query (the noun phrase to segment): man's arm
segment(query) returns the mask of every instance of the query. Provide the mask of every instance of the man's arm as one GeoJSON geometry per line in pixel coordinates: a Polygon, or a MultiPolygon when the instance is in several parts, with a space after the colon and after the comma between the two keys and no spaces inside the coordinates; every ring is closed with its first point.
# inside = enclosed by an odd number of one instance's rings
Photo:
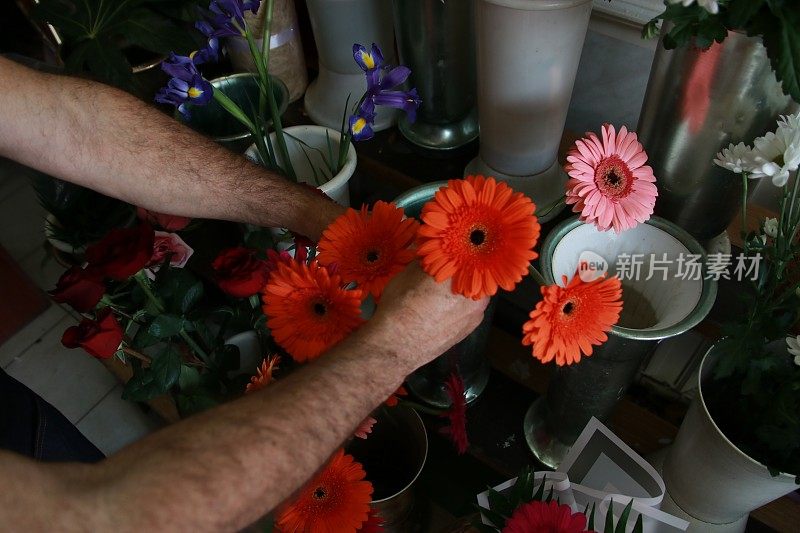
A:
{"type": "Polygon", "coordinates": [[[314,193],[256,165],[218,145],[124,92],[96,82],[39,73],[0,56],[0,154],[41,171],[151,210],[190,217],[233,220],[264,226],[285,227],[317,239],[324,229],[343,209],[314,193]]]}
{"type": "Polygon", "coordinates": [[[47,465],[0,452],[0,478],[6,481],[0,496],[0,523],[19,531],[231,531],[244,527],[272,509],[301,487],[346,439],[369,413],[393,393],[411,371],[439,355],[474,329],[482,319],[486,301],[476,302],[450,293],[449,283],[437,284],[414,263],[388,285],[375,316],[335,348],[297,372],[259,392],[195,416],[156,433],[96,465],[47,465]]]}

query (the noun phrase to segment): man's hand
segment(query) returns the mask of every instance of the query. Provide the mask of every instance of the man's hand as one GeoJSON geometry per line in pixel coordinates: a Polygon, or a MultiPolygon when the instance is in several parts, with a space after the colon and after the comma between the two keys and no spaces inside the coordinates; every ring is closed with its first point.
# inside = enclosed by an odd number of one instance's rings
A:
{"type": "Polygon", "coordinates": [[[420,265],[415,261],[389,283],[383,294],[376,313],[368,324],[380,331],[379,335],[395,349],[400,357],[413,365],[413,370],[435,358],[471,333],[482,321],[489,298],[476,301],[452,293],[450,281],[438,283],[421,269],[420,265]]]}

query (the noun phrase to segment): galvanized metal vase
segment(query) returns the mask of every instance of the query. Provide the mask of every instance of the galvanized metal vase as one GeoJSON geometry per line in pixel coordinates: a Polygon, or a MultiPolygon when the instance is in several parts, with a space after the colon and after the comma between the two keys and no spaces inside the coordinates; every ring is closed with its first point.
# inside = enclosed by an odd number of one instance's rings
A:
{"type": "Polygon", "coordinates": [[[693,237],[671,222],[653,216],[647,223],[619,234],[599,231],[595,226],[571,219],[560,224],[548,236],[541,249],[542,274],[549,285],[574,275],[587,251],[605,260],[610,275],[619,274],[623,288],[623,310],[618,324],[609,332],[607,342],[572,366],[557,367],[551,377],[547,393],[533,403],[525,418],[524,429],[528,445],[539,461],[556,469],[592,416],[605,421],[634,378],[644,359],[661,340],[682,334],[701,322],[713,306],[717,289],[716,280],[704,280],[704,271],[700,269],[687,276],[682,276],[680,257],[704,257],[704,250],[693,237]],[[638,276],[635,271],[634,264],[640,264],[638,276]]]}
{"type": "MultiPolygon", "coordinates": [[[[428,405],[438,408],[448,408],[451,403],[444,386],[446,379],[457,369],[464,382],[464,394],[467,403],[474,402],[484,390],[489,380],[490,366],[484,355],[496,305],[493,297],[484,313],[484,318],[480,325],[462,341],[437,358],[411,374],[406,381],[407,387],[414,396],[428,405]]],[[[405,214],[410,217],[418,217],[423,207],[446,182],[434,182],[413,189],[399,196],[394,202],[405,210],[405,214]]]]}
{"type": "MultiPolygon", "coordinates": [[[[319,58],[319,75],[308,87],[304,101],[306,111],[314,123],[336,129],[340,129],[348,97],[352,107],[366,90],[366,80],[363,72],[353,59],[352,47],[355,42],[369,47],[374,43],[381,47],[386,64],[395,64],[394,35],[391,4],[387,1],[365,0],[306,0],[319,58]]],[[[389,128],[396,122],[397,110],[380,106],[377,110],[373,130],[380,131],[389,128]]]]}
{"type": "Polygon", "coordinates": [[[675,50],[666,50],[660,42],[654,61],[638,127],[640,139],[646,150],[658,181],[659,197],[655,207],[655,213],[674,222],[702,242],[711,239],[727,229],[740,207],[742,196],[742,180],[712,163],[715,155],[730,143],[744,142],[750,144],[757,137],[774,128],[777,117],[790,105],[791,99],[784,95],[772,69],[760,38],[750,37],[738,32],[730,32],[725,40],[704,51],[695,47],[686,46],[675,50]]]}
{"type": "Polygon", "coordinates": [[[347,452],[363,465],[374,490],[371,506],[380,516],[383,521],[383,530],[387,533],[417,533],[423,531],[424,513],[424,502],[416,496],[414,486],[426,462],[428,449],[427,435],[424,424],[418,414],[411,408],[400,405],[392,408],[381,407],[375,416],[377,421],[367,439],[353,439],[346,447],[347,452]]]}
{"type": "Polygon", "coordinates": [[[394,0],[394,24],[400,58],[400,62],[411,69],[410,84],[418,89],[422,102],[415,121],[412,125],[403,114],[398,122],[399,130],[410,142],[426,148],[440,150],[458,148],[478,137],[478,124],[476,106],[474,27],[474,0],[462,0],[446,2],[439,0],[394,0]]]}
{"type": "MultiPolygon", "coordinates": [[[[480,155],[466,167],[465,174],[484,174],[502,179],[515,189],[526,194],[540,206],[550,205],[562,197],[567,177],[556,160],[592,8],[592,0],[476,0],[476,48],[478,83],[478,105],[480,128],[480,155]]],[[[554,209],[541,221],[545,221],[557,215],[559,210],[554,209]]]]}
{"type": "MultiPolygon", "coordinates": [[[[250,132],[235,118],[218,104],[215,100],[211,100],[207,105],[201,106],[186,104],[191,114],[188,120],[176,110],[173,117],[200,133],[210,137],[216,142],[237,153],[243,153],[254,141],[250,132]]],[[[241,73],[213,79],[211,83],[215,90],[221,91],[235,103],[249,116],[256,116],[259,98],[259,89],[257,76],[249,73],[241,73]]],[[[283,114],[289,104],[289,95],[285,84],[279,79],[271,76],[271,84],[277,105],[279,114],[283,114]]]]}

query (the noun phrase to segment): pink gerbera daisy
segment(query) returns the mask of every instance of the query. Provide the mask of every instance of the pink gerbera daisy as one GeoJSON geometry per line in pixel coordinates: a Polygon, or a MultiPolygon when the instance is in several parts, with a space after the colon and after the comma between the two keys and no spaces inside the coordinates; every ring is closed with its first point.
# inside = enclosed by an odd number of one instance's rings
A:
{"type": "Polygon", "coordinates": [[[573,204],[573,212],[579,213],[582,221],[592,223],[603,232],[613,228],[617,234],[649,219],[652,214],[657,195],[656,180],[651,167],[645,165],[648,158],[635,133],[629,132],[623,125],[618,134],[613,126],[607,124],[602,127],[602,139],[594,133],[588,133],[586,138],[577,141],[568,154],[565,170],[570,176],[567,185],[566,204],[573,204]]]}

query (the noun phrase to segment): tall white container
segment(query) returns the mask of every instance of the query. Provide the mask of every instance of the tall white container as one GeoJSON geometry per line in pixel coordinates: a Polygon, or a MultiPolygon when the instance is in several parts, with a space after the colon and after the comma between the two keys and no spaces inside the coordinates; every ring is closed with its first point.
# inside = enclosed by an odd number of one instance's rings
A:
{"type": "MultiPolygon", "coordinates": [[[[319,75],[307,89],[304,102],[309,117],[317,124],[339,130],[341,124],[346,102],[350,95],[350,108],[366,90],[366,82],[364,73],[353,59],[352,48],[354,43],[362,44],[368,48],[374,43],[380,47],[387,63],[396,65],[391,1],[367,0],[306,0],[319,58],[319,75]]],[[[397,110],[383,107],[376,110],[375,131],[387,129],[393,125],[397,116],[397,110]]]]}
{"type": "Polygon", "coordinates": [[[476,0],[478,105],[480,132],[480,155],[467,166],[465,174],[487,174],[508,181],[511,186],[528,195],[542,208],[563,195],[566,178],[557,161],[557,155],[592,7],[592,0],[476,0]]]}

